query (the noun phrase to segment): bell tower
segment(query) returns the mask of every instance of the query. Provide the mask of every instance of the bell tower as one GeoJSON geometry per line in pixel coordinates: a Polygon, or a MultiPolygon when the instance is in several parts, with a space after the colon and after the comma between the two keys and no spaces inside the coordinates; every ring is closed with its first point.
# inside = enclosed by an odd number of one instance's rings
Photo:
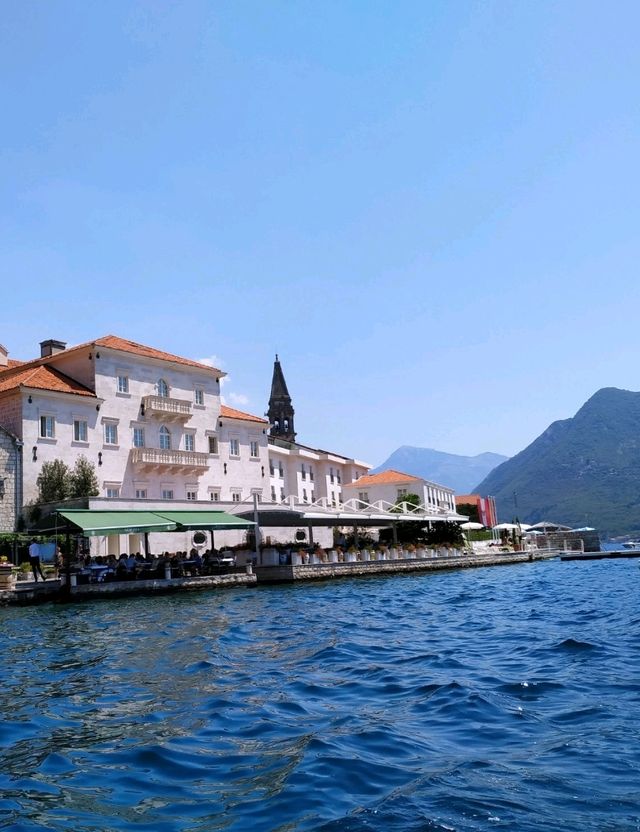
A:
{"type": "Polygon", "coordinates": [[[294,411],[277,353],[276,355],[274,365],[269,405],[267,414],[270,425],[269,435],[295,443],[296,434],[294,428],[294,411]]]}

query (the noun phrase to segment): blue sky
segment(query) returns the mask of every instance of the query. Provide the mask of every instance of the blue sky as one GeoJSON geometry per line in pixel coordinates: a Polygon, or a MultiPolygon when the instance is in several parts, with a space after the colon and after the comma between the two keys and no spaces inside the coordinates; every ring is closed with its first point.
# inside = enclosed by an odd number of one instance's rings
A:
{"type": "Polygon", "coordinates": [[[193,358],[216,356],[228,372],[227,402],[258,414],[266,409],[274,352],[279,352],[296,411],[298,438],[379,464],[397,445],[412,444],[457,453],[516,453],[556,419],[569,417],[602,385],[638,389],[639,138],[640,6],[632,2],[427,2],[423,0],[336,2],[51,2],[5,3],[0,24],[0,81],[3,115],[0,148],[0,340],[17,359],[33,357],[42,339],[53,337],[75,344],[110,332],[193,358]]]}

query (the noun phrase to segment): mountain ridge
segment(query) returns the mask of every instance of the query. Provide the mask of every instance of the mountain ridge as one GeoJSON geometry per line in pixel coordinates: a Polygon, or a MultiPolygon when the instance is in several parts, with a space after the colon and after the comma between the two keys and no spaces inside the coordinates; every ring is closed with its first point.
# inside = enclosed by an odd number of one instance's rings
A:
{"type": "Polygon", "coordinates": [[[462,494],[471,493],[472,486],[498,465],[508,459],[508,457],[490,452],[486,452],[473,456],[456,455],[430,448],[403,445],[398,448],[380,465],[370,471],[374,473],[391,468],[426,479],[451,488],[457,493],[462,494]]]}
{"type": "Polygon", "coordinates": [[[491,471],[476,487],[481,493],[495,496],[500,521],[511,520],[517,513],[520,520],[533,523],[547,519],[575,526],[591,525],[608,534],[626,534],[640,529],[640,393],[607,386],[596,391],[571,418],[555,421],[523,450],[491,471]]]}

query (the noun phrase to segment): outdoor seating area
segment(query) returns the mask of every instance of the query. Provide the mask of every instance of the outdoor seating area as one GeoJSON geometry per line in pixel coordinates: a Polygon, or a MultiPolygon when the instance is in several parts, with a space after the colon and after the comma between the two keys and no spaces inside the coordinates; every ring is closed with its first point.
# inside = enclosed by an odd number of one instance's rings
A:
{"type": "Polygon", "coordinates": [[[235,567],[235,558],[227,553],[208,549],[201,555],[196,548],[189,551],[165,552],[159,555],[123,554],[118,558],[114,555],[92,557],[88,555],[82,560],[71,564],[70,569],[72,580],[76,585],[129,581],[203,576],[224,574],[235,567]]]}

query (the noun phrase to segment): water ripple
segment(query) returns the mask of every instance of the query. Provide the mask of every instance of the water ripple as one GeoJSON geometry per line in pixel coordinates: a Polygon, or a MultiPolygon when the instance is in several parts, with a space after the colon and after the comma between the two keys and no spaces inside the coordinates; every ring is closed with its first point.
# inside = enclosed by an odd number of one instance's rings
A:
{"type": "Polygon", "coordinates": [[[556,562],[388,578],[377,578],[161,598],[128,599],[95,604],[0,610],[6,653],[0,688],[0,828],[27,832],[38,830],[192,832],[432,832],[486,830],[613,832],[640,830],[640,655],[637,570],[632,560],[582,564],[556,562]]]}

